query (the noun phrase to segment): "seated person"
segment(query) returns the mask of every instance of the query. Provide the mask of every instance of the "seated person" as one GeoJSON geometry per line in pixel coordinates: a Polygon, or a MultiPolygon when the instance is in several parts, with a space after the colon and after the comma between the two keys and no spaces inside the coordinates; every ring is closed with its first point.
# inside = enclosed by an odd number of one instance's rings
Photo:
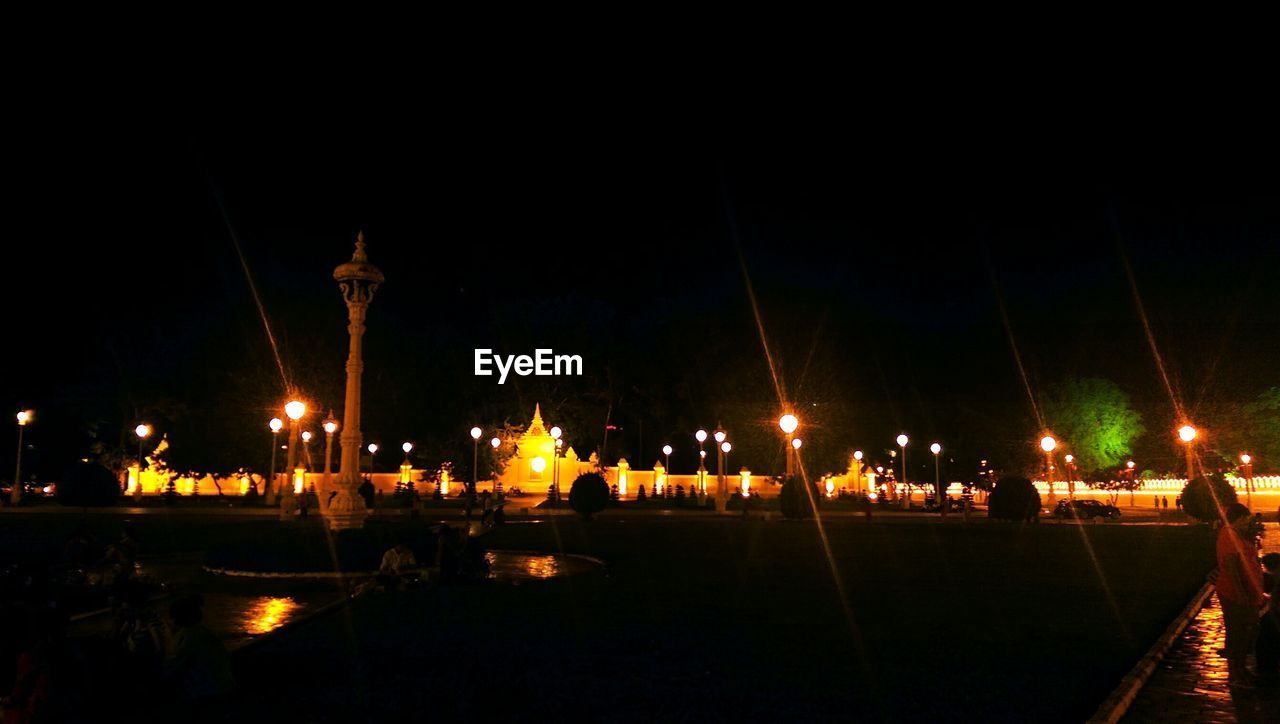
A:
{"type": "Polygon", "coordinates": [[[377,576],[377,582],[381,585],[389,587],[402,585],[418,565],[414,553],[405,542],[401,541],[384,553],[377,576]]]}

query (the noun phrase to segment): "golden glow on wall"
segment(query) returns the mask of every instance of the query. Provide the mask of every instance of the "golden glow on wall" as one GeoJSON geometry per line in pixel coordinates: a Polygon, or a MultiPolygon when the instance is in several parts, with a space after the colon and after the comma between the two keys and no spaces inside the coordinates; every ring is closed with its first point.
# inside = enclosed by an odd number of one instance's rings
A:
{"type": "Polygon", "coordinates": [[[403,462],[400,467],[400,482],[406,485],[411,482],[411,478],[412,468],[410,462],[403,462]]]}
{"type": "Polygon", "coordinates": [[[449,495],[450,479],[449,469],[441,469],[439,475],[439,481],[438,485],[443,496],[449,495]]]}
{"type": "Polygon", "coordinates": [[[627,489],[629,465],[625,458],[621,458],[618,464],[618,480],[619,496],[624,497],[627,493],[627,489]]]}
{"type": "Polygon", "coordinates": [[[305,482],[305,469],[300,466],[294,469],[294,495],[302,494],[305,482]]]}
{"type": "Polygon", "coordinates": [[[531,468],[533,472],[539,474],[539,475],[545,471],[547,466],[547,462],[545,458],[541,456],[537,456],[531,460],[531,468]]]}
{"type": "Polygon", "coordinates": [[[743,467],[740,471],[741,484],[741,489],[743,497],[749,497],[750,493],[751,478],[751,471],[747,468],[743,467]]]}
{"type": "Polygon", "coordinates": [[[137,463],[135,463],[129,466],[128,471],[127,485],[126,492],[129,494],[133,494],[138,491],[139,479],[139,467],[137,463]]]}
{"type": "Polygon", "coordinates": [[[662,495],[665,488],[666,487],[667,477],[665,470],[661,463],[655,463],[654,470],[654,490],[656,495],[662,495]]]}

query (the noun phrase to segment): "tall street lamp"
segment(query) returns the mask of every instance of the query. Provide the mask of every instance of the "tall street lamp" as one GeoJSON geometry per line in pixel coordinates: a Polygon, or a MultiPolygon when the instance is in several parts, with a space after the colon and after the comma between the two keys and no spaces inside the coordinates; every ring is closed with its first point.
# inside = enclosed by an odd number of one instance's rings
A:
{"type": "Polygon", "coordinates": [[[706,453],[704,445],[708,435],[704,429],[700,429],[695,432],[694,438],[699,444],[699,453],[698,486],[701,493],[706,495],[706,476],[705,461],[706,453]]]}
{"type": "MultiPolygon", "coordinates": [[[[285,404],[286,415],[290,421],[290,431],[287,452],[287,468],[289,477],[295,476],[297,467],[298,447],[300,435],[300,420],[306,413],[306,405],[301,401],[294,399],[285,404]]],[[[281,504],[294,494],[294,487],[291,480],[281,489],[281,504]]]]}
{"type": "Polygon", "coordinates": [[[339,286],[348,310],[349,351],[346,366],[346,381],[343,430],[340,440],[342,451],[337,493],[329,510],[328,522],[332,529],[362,527],[368,513],[357,491],[360,484],[361,416],[361,379],[363,368],[362,344],[367,310],[377,289],[385,278],[381,271],[369,262],[362,231],[357,237],[351,260],[337,267],[333,275],[339,286]]]}
{"type": "Polygon", "coordinates": [[[1074,455],[1068,453],[1064,458],[1068,471],[1068,482],[1067,480],[1069,499],[1074,500],[1075,479],[1076,469],[1074,455]]]}
{"type": "Polygon", "coordinates": [[[799,451],[803,444],[801,438],[792,438],[790,446],[792,450],[793,460],[793,468],[797,467],[802,468],[799,464],[799,451]]]}
{"type": "Polygon", "coordinates": [[[473,473],[471,477],[473,481],[478,481],[478,443],[482,433],[481,427],[474,426],[470,429],[469,433],[473,441],[473,473]]]}
{"type": "Polygon", "coordinates": [[[370,455],[370,464],[368,472],[371,478],[374,472],[374,457],[379,447],[376,443],[371,443],[366,447],[370,455]]]}
{"type": "Polygon", "coordinates": [[[1040,442],[1040,446],[1046,456],[1046,479],[1048,487],[1048,504],[1052,507],[1055,502],[1055,497],[1053,477],[1053,452],[1057,446],[1057,441],[1052,435],[1045,435],[1040,442]]]}
{"type": "Polygon", "coordinates": [[[138,468],[137,483],[135,487],[135,498],[140,498],[142,489],[142,467],[144,459],[143,454],[143,442],[152,434],[152,428],[149,424],[142,423],[137,426],[134,431],[138,439],[138,451],[137,464],[138,468]]]}
{"type": "Polygon", "coordinates": [[[13,486],[11,490],[11,504],[16,505],[20,502],[23,490],[23,485],[21,479],[21,461],[23,442],[23,435],[25,427],[33,418],[33,411],[25,410],[17,413],[16,418],[18,427],[16,465],[13,486]]]}
{"type": "MultiPolygon", "coordinates": [[[[728,440],[724,440],[721,444],[721,462],[728,465],[728,452],[733,449],[733,445],[728,440]]],[[[721,487],[724,488],[724,476],[721,474],[721,487]]],[[[726,503],[728,503],[728,499],[727,490],[724,496],[726,499],[726,503]]]]}
{"type": "Polygon", "coordinates": [[[553,426],[548,432],[553,439],[552,456],[552,485],[559,495],[558,475],[559,463],[559,452],[561,448],[563,431],[559,426],[553,426]]]}
{"type": "Polygon", "coordinates": [[[779,426],[782,431],[787,437],[786,462],[786,476],[791,477],[794,473],[794,451],[792,444],[793,435],[798,426],[798,418],[792,414],[788,413],[783,415],[779,419],[779,426]]]}
{"type": "Polygon", "coordinates": [[[324,497],[321,501],[322,510],[327,509],[328,501],[327,499],[332,489],[331,465],[333,438],[339,428],[339,424],[334,415],[331,409],[328,417],[323,424],[323,428],[326,434],[325,465],[323,482],[324,490],[324,497]]]}
{"type": "Polygon", "coordinates": [[[665,457],[665,463],[667,475],[670,476],[671,474],[669,459],[671,453],[673,449],[669,444],[665,444],[662,449],[665,457]]]}
{"type": "Polygon", "coordinates": [[[907,482],[907,472],[905,450],[909,440],[908,436],[904,433],[897,436],[896,441],[901,448],[902,484],[906,486],[906,496],[902,498],[902,507],[910,508],[910,497],[911,493],[909,484],[907,482]]]}
{"type": "Polygon", "coordinates": [[[1187,479],[1189,483],[1194,477],[1194,442],[1198,436],[1198,432],[1196,428],[1189,424],[1185,424],[1178,429],[1178,436],[1185,446],[1187,473],[1187,479]]]}
{"type": "Polygon", "coordinates": [[[946,514],[945,497],[940,486],[940,470],[939,455],[941,451],[941,445],[937,442],[933,442],[930,447],[930,451],[935,455],[935,499],[944,517],[946,514]]]}
{"type": "Polygon", "coordinates": [[[1246,453],[1241,453],[1240,458],[1246,483],[1247,505],[1251,506],[1251,495],[1253,491],[1252,458],[1250,454],[1246,453]]]}
{"type": "Polygon", "coordinates": [[[283,427],[283,421],[279,418],[272,418],[269,423],[269,428],[272,433],[272,449],[269,475],[264,484],[264,501],[266,506],[270,507],[275,504],[277,483],[275,477],[276,458],[279,447],[278,436],[283,427]]]}
{"type": "Polygon", "coordinates": [[[855,462],[855,493],[857,489],[861,489],[863,477],[862,474],[862,462],[864,455],[861,450],[856,450],[853,454],[855,462]]]}
{"type": "Polygon", "coordinates": [[[717,430],[714,434],[714,439],[716,443],[717,461],[717,475],[718,479],[717,496],[717,511],[722,513],[726,511],[728,498],[727,491],[727,483],[724,472],[726,459],[725,456],[727,452],[724,448],[727,436],[725,432],[721,430],[717,430]]]}
{"type": "Polygon", "coordinates": [[[312,469],[313,465],[310,449],[310,443],[313,438],[313,434],[308,430],[301,431],[301,439],[303,444],[304,458],[304,464],[309,473],[312,469]]]}

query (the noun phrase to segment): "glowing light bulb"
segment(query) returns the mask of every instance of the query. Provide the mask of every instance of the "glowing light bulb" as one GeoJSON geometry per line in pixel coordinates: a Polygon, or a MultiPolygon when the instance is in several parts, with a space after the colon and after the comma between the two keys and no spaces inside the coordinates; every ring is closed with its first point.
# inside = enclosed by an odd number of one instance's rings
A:
{"type": "Polygon", "coordinates": [[[930,445],[930,450],[933,454],[937,455],[941,452],[941,448],[940,444],[936,442],[930,445]]]}
{"type": "Polygon", "coordinates": [[[302,418],[306,412],[306,406],[303,402],[296,400],[288,402],[285,406],[285,411],[287,416],[291,419],[296,421],[302,418]]]}
{"type": "Polygon", "coordinates": [[[1057,445],[1057,441],[1051,436],[1046,436],[1041,439],[1040,443],[1041,449],[1047,453],[1053,452],[1057,445]]]}
{"type": "Polygon", "coordinates": [[[791,434],[798,428],[798,418],[794,415],[789,413],[782,416],[779,420],[779,426],[784,433],[791,434]]]}
{"type": "Polygon", "coordinates": [[[482,435],[482,431],[480,427],[474,427],[470,429],[470,434],[473,439],[474,440],[478,441],[482,435]]]}
{"type": "Polygon", "coordinates": [[[698,429],[695,434],[695,438],[700,444],[705,442],[708,436],[707,432],[702,429],[698,429]]]}
{"type": "Polygon", "coordinates": [[[908,436],[905,434],[900,434],[896,439],[897,444],[901,447],[904,447],[908,444],[909,440],[908,436]]]}

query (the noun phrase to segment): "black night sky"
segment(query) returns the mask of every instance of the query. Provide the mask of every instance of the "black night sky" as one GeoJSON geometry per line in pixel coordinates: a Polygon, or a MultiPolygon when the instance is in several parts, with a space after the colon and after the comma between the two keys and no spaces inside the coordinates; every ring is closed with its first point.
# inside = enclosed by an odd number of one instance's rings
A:
{"type": "Polygon", "coordinates": [[[354,234],[364,229],[371,259],[388,277],[371,308],[366,343],[365,438],[390,446],[413,439],[419,465],[466,457],[471,424],[526,423],[536,400],[584,457],[600,445],[606,417],[616,426],[605,457],[648,467],[668,440],[678,448],[672,465],[693,468],[692,430],[722,423],[753,470],[778,470],[783,456],[772,430],[779,408],[747,292],[749,278],[783,385],[801,413],[812,473],[839,469],[853,446],[880,457],[899,431],[946,445],[954,476],[968,475],[982,456],[1013,467],[1031,455],[1038,430],[1001,316],[1001,299],[1033,392],[1069,375],[1111,378],[1128,392],[1149,430],[1133,454],[1156,470],[1176,468],[1173,406],[1159,377],[1125,271],[1126,258],[1177,395],[1200,417],[1280,383],[1280,181],[1256,156],[1189,154],[1165,142],[1134,149],[1031,136],[929,141],[912,133],[850,137],[836,147],[811,139],[670,137],[565,127],[504,134],[497,129],[339,134],[311,128],[258,130],[242,125],[233,131],[180,134],[156,130],[34,141],[24,149],[7,253],[13,314],[2,398],[7,409],[36,408],[39,422],[30,428],[33,469],[48,477],[98,443],[118,447],[140,418],[169,434],[174,466],[223,470],[266,465],[269,419],[285,394],[231,237],[237,236],[292,378],[317,405],[341,409],[346,317],[331,270],[350,256],[354,234]],[[475,378],[471,366],[475,346],[518,355],[547,346],[585,359],[583,378],[475,378]]]}

